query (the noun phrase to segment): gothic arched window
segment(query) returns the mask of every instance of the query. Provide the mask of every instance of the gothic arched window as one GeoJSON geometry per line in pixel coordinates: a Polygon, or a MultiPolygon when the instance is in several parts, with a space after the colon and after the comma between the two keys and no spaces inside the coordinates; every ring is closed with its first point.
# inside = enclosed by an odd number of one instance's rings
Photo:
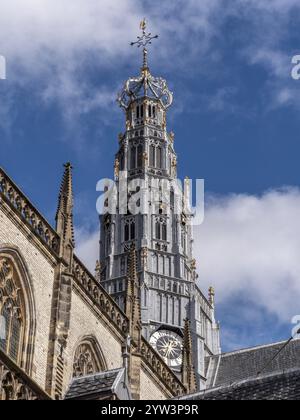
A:
{"type": "Polygon", "coordinates": [[[20,361],[25,332],[25,319],[26,321],[24,298],[19,278],[13,265],[7,258],[0,258],[0,349],[3,351],[17,363],[21,362],[20,361]]]}
{"type": "Polygon", "coordinates": [[[124,231],[124,238],[125,242],[135,240],[136,234],[135,219],[133,218],[129,218],[125,220],[124,231]]]}
{"type": "Polygon", "coordinates": [[[137,148],[137,168],[142,168],[143,164],[143,146],[141,145],[140,144],[137,148]]]}
{"type": "Polygon", "coordinates": [[[120,166],[120,170],[123,171],[124,171],[125,164],[124,153],[124,148],[121,148],[119,158],[120,166]]]}
{"type": "MultiPolygon", "coordinates": [[[[142,168],[143,164],[143,155],[144,149],[142,144],[137,144],[139,145],[132,145],[130,149],[130,168],[131,170],[139,168],[142,168]]],[[[139,134],[137,131],[137,135],[139,134]]]]}
{"type": "Polygon", "coordinates": [[[136,147],[134,146],[132,146],[130,150],[130,169],[135,169],[136,167],[136,147]]]}
{"type": "Polygon", "coordinates": [[[86,338],[88,339],[83,340],[76,350],[73,365],[73,377],[81,377],[93,374],[99,373],[107,369],[107,367],[103,356],[95,339],[91,338],[86,338]]]}
{"type": "Polygon", "coordinates": [[[186,255],[187,249],[187,233],[186,228],[187,227],[183,226],[181,228],[181,242],[183,251],[186,255]]]}
{"type": "Polygon", "coordinates": [[[152,114],[153,118],[156,118],[156,107],[157,106],[153,105],[152,110],[152,114]]]}
{"type": "Polygon", "coordinates": [[[157,218],[155,224],[155,235],[157,240],[167,241],[167,221],[163,218],[157,218]]]}
{"type": "Polygon", "coordinates": [[[150,160],[149,162],[151,167],[155,167],[155,159],[156,149],[154,145],[150,145],[150,160]]]}
{"type": "Polygon", "coordinates": [[[156,167],[160,169],[164,168],[163,167],[163,148],[161,147],[157,147],[157,152],[156,167]]]}

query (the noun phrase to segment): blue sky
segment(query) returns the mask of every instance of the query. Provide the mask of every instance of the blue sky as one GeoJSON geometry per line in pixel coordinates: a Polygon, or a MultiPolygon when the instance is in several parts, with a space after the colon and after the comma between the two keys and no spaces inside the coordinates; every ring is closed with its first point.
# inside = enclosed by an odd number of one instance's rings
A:
{"type": "Polygon", "coordinates": [[[26,5],[20,0],[12,0],[1,6],[0,27],[0,53],[7,59],[7,80],[0,82],[0,135],[2,150],[0,163],[49,220],[53,222],[63,162],[71,161],[74,167],[75,211],[78,251],[88,264],[92,266],[97,254],[96,182],[103,177],[111,177],[118,133],[124,130],[124,115],[115,102],[116,94],[127,78],[138,74],[141,61],[140,53],[128,45],[138,34],[139,21],[146,15],[153,33],[160,33],[160,39],[151,47],[150,66],[153,74],[166,78],[176,97],[168,118],[168,128],[176,133],[180,177],[205,178],[207,202],[206,221],[196,232],[195,251],[201,283],[205,291],[211,283],[216,286],[218,306],[217,316],[222,325],[224,350],[289,338],[291,327],[291,317],[299,313],[298,304],[300,296],[299,233],[300,225],[297,216],[300,206],[299,135],[300,83],[291,78],[291,58],[300,52],[300,6],[297,0],[166,0],[162,1],[114,0],[27,0],[26,5]]]}

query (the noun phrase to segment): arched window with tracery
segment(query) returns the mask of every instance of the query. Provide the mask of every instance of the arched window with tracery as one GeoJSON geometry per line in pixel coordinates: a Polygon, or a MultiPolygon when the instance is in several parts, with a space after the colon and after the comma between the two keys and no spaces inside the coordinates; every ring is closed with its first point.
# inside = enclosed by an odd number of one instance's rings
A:
{"type": "Polygon", "coordinates": [[[124,241],[126,242],[135,240],[136,236],[136,231],[135,218],[133,217],[129,217],[124,220],[124,241]]]}
{"type": "Polygon", "coordinates": [[[10,357],[17,363],[19,363],[21,359],[22,346],[24,341],[26,316],[25,311],[25,306],[23,293],[17,272],[12,263],[9,259],[3,258],[0,257],[0,349],[10,357]]]}
{"type": "Polygon", "coordinates": [[[156,217],[155,220],[155,238],[158,240],[167,241],[167,222],[166,218],[162,217],[156,217]]]}
{"type": "Polygon", "coordinates": [[[73,377],[81,377],[98,373],[107,370],[107,367],[104,358],[100,349],[95,339],[91,338],[82,341],[78,346],[75,353],[73,367],[73,377]]]}

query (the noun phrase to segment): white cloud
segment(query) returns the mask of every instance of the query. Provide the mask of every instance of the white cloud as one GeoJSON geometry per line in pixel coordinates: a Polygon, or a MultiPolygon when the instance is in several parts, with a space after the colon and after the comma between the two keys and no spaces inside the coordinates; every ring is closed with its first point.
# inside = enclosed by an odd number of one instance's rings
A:
{"type": "Polygon", "coordinates": [[[84,50],[101,51],[106,57],[100,56],[98,60],[117,54],[122,54],[123,48],[122,44],[132,38],[138,16],[139,7],[135,1],[127,0],[118,1],[102,0],[26,0],[12,0],[8,2],[2,2],[0,20],[1,46],[6,54],[21,59],[23,64],[29,65],[30,72],[39,71],[45,63],[46,55],[51,61],[51,54],[54,59],[72,58],[80,63],[82,59],[80,52],[84,50]]]}
{"type": "Polygon", "coordinates": [[[76,229],[76,253],[80,259],[84,262],[88,269],[93,273],[96,266],[96,261],[99,260],[99,235],[100,235],[99,231],[93,232],[88,231],[84,228],[76,229]]]}
{"type": "Polygon", "coordinates": [[[225,303],[235,296],[241,295],[247,296],[250,306],[254,305],[262,308],[277,316],[283,322],[289,322],[292,316],[300,312],[300,260],[299,256],[300,244],[300,221],[299,217],[300,201],[300,190],[293,188],[266,192],[263,196],[234,195],[223,198],[213,198],[209,200],[204,224],[195,231],[195,250],[198,261],[201,287],[205,289],[211,285],[216,287],[218,302],[225,303]]]}
{"type": "MultiPolygon", "coordinates": [[[[282,322],[289,322],[294,315],[300,313],[300,220],[299,216],[300,202],[300,190],[296,188],[286,188],[279,190],[271,190],[259,197],[248,195],[233,195],[222,197],[210,197],[207,206],[204,224],[196,228],[194,233],[195,241],[195,255],[198,261],[200,282],[200,287],[205,292],[212,284],[216,289],[218,304],[225,304],[240,295],[248,299],[248,312],[253,307],[260,311],[265,310],[274,315],[282,322]]],[[[85,228],[77,230],[77,253],[92,271],[99,254],[99,231],[92,233],[85,228]]],[[[230,308],[230,312],[234,313],[234,308],[230,308]]]]}
{"type": "Polygon", "coordinates": [[[236,112],[236,108],[234,98],[237,93],[237,88],[235,87],[229,86],[231,87],[224,87],[219,89],[215,94],[210,97],[206,98],[207,101],[206,106],[211,110],[217,112],[236,112]]]}
{"type": "MultiPolygon", "coordinates": [[[[224,24],[231,15],[246,22],[241,45],[241,55],[251,64],[258,64],[266,68],[272,78],[279,80],[279,84],[268,86],[276,105],[292,105],[297,103],[297,98],[283,101],[280,92],[287,87],[282,83],[290,74],[290,58],[287,51],[283,51],[279,46],[287,34],[289,26],[289,17],[295,8],[300,8],[298,0],[234,0],[230,3],[219,0],[168,0],[160,1],[156,0],[141,2],[137,0],[25,0],[1,1],[0,28],[0,54],[6,55],[8,66],[8,81],[18,85],[32,87],[31,91],[45,102],[54,101],[65,111],[61,114],[69,121],[75,121],[77,116],[99,109],[109,108],[118,86],[107,86],[105,79],[99,81],[96,88],[94,81],[88,79],[88,70],[97,67],[111,71],[118,66],[124,65],[134,58],[138,64],[138,52],[130,49],[129,43],[137,37],[139,20],[147,15],[153,33],[159,33],[162,37],[150,60],[159,62],[161,68],[174,68],[174,62],[178,72],[188,72],[197,65],[198,72],[202,71],[218,77],[218,64],[222,58],[218,41],[223,38],[224,24]]],[[[7,84],[11,90],[13,84],[7,84]]]]}

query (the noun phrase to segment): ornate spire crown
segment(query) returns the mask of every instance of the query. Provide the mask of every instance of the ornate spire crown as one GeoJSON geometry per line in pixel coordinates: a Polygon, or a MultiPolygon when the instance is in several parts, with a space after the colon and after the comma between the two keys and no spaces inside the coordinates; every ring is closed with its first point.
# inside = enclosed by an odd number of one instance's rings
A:
{"type": "Polygon", "coordinates": [[[168,88],[166,81],[161,78],[156,78],[151,75],[148,65],[148,51],[147,46],[151,45],[153,40],[158,38],[158,35],[153,36],[151,32],[147,32],[147,22],[145,18],[140,24],[140,28],[142,32],[142,35],[137,37],[137,41],[131,43],[132,46],[136,46],[139,48],[143,47],[143,64],[140,77],[134,78],[130,78],[125,84],[122,91],[118,96],[118,102],[123,109],[127,110],[132,102],[138,99],[146,97],[160,101],[160,102],[164,109],[168,108],[172,105],[173,99],[173,94],[168,88]]]}

